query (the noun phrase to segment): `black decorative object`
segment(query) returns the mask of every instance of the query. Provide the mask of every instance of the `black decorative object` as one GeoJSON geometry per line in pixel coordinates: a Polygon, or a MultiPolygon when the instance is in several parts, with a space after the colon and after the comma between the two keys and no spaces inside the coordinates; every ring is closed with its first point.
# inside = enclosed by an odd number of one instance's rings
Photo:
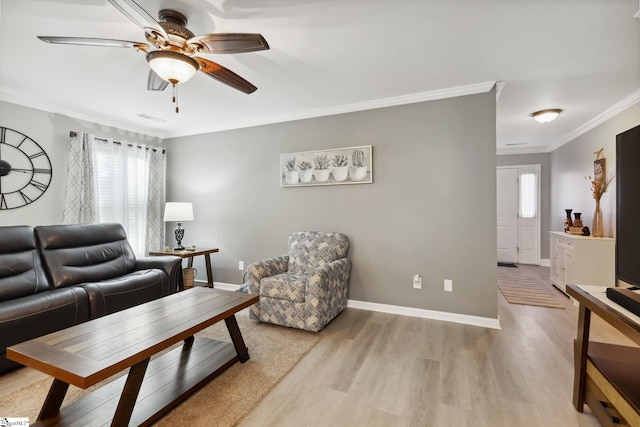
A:
{"type": "Polygon", "coordinates": [[[581,219],[581,213],[579,212],[575,212],[574,215],[575,218],[573,224],[574,227],[583,227],[583,223],[581,219]]]}
{"type": "Polygon", "coordinates": [[[175,237],[178,246],[174,247],[174,250],[183,250],[185,249],[182,245],[181,243],[184,237],[184,229],[182,226],[182,222],[178,220],[176,228],[174,229],[175,237]]]}
{"type": "Polygon", "coordinates": [[[31,138],[17,131],[4,127],[0,127],[0,210],[15,209],[32,203],[44,194],[52,181],[52,167],[50,159],[42,147],[31,138]]]}
{"type": "Polygon", "coordinates": [[[566,215],[565,221],[564,224],[564,231],[567,232],[569,231],[569,226],[570,228],[573,224],[571,216],[572,210],[573,209],[565,209],[566,215]]]}

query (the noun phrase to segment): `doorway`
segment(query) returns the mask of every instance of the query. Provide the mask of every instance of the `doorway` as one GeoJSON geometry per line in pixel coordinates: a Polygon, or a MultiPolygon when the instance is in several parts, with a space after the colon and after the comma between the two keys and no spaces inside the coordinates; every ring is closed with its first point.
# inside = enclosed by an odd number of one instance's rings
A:
{"type": "Polygon", "coordinates": [[[496,168],[497,232],[497,262],[540,265],[540,164],[537,165],[501,166],[496,168]]]}

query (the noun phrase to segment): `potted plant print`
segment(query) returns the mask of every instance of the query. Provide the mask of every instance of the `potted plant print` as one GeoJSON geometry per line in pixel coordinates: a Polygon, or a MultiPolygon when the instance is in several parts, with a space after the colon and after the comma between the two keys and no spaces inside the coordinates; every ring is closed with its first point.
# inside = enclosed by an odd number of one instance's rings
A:
{"type": "Polygon", "coordinates": [[[340,182],[346,180],[348,175],[348,157],[345,155],[335,155],[332,162],[333,166],[332,173],[335,181],[340,182]]]}
{"type": "Polygon", "coordinates": [[[286,168],[285,175],[285,183],[289,185],[293,185],[298,183],[299,179],[299,172],[297,169],[296,159],[295,156],[290,159],[284,162],[286,168]]]}
{"type": "Polygon", "coordinates": [[[312,171],[313,166],[310,162],[304,161],[303,161],[298,165],[300,182],[304,183],[308,183],[311,182],[313,174],[313,169],[312,171]]]}
{"type": "Polygon", "coordinates": [[[315,156],[314,161],[315,171],[314,175],[317,182],[325,182],[329,180],[331,161],[328,159],[326,154],[315,156]]]}
{"type": "Polygon", "coordinates": [[[351,180],[358,181],[364,179],[367,173],[367,168],[364,164],[364,151],[359,149],[358,149],[353,152],[352,157],[352,165],[349,169],[349,176],[351,180]]]}

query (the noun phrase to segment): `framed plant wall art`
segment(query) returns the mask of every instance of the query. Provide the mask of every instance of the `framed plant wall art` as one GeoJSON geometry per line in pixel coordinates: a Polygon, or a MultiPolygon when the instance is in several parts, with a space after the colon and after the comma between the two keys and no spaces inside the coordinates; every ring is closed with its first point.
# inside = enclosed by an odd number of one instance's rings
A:
{"type": "Polygon", "coordinates": [[[357,184],[372,183],[372,145],[354,147],[284,154],[280,154],[280,179],[281,187],[313,186],[322,185],[357,184]]]}

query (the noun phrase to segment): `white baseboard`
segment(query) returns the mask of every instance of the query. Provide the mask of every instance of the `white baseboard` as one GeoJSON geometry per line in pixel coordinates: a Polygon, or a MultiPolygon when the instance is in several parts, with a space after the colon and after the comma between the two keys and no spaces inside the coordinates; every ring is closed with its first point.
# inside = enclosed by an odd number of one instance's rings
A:
{"type": "Polygon", "coordinates": [[[540,259],[540,266],[550,267],[550,259],[540,259]]]}
{"type": "MultiPolygon", "coordinates": [[[[494,329],[501,329],[499,319],[495,319],[445,312],[391,305],[354,300],[348,300],[347,307],[372,311],[394,314],[452,322],[494,329]]],[[[231,284],[227,283],[215,282],[215,288],[225,290],[235,291],[240,288],[240,285],[231,284]]],[[[196,282],[205,287],[207,283],[203,281],[196,282]]]]}
{"type": "Polygon", "coordinates": [[[348,300],[347,307],[400,315],[446,321],[495,329],[501,329],[499,319],[495,319],[468,315],[407,307],[383,304],[352,300],[348,300]]]}
{"type": "MultiPolygon", "coordinates": [[[[214,287],[218,289],[233,291],[237,290],[239,289],[241,285],[232,284],[220,282],[214,282],[214,287]]],[[[207,286],[207,282],[205,281],[196,280],[195,282],[200,286],[207,286]]]]}

